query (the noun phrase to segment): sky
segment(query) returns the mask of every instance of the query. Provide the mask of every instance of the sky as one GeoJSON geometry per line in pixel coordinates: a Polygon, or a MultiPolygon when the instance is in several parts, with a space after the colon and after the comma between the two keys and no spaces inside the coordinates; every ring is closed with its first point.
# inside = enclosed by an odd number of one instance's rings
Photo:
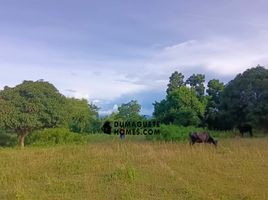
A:
{"type": "Polygon", "coordinates": [[[37,0],[0,0],[0,89],[7,85],[12,87],[20,83],[24,80],[36,80],[43,79],[55,85],[61,93],[69,97],[84,98],[100,107],[100,114],[105,115],[117,110],[118,106],[131,100],[138,100],[142,107],[142,114],[151,115],[153,110],[153,103],[164,98],[169,78],[172,72],[178,71],[184,74],[186,78],[195,73],[201,73],[206,75],[206,81],[215,78],[227,82],[246,69],[257,65],[268,66],[268,0],[223,0],[219,1],[211,0],[134,0],[37,0]]]}

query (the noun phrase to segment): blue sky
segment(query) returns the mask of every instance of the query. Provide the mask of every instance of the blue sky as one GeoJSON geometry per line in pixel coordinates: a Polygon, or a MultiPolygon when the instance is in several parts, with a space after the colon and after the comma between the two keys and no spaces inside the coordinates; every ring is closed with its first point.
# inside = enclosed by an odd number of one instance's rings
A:
{"type": "Polygon", "coordinates": [[[268,66],[268,2],[264,0],[224,0],[220,1],[210,0],[195,1],[191,0],[148,0],[144,1],[116,0],[110,1],[94,0],[0,0],[0,85],[2,89],[5,85],[14,86],[25,80],[33,80],[44,79],[54,84],[64,95],[85,98],[101,107],[100,114],[106,114],[116,110],[117,106],[136,98],[142,105],[142,114],[151,114],[153,108],[152,103],[164,98],[169,76],[175,70],[183,73],[187,77],[193,73],[205,73],[207,81],[213,78],[217,78],[225,82],[229,81],[238,73],[257,64],[268,66]]]}

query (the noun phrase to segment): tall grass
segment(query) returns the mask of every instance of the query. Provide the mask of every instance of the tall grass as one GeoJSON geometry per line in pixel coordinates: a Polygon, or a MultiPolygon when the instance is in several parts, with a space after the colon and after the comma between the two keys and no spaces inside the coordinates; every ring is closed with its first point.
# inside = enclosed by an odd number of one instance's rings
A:
{"type": "Polygon", "coordinates": [[[19,199],[31,200],[46,199],[52,200],[85,199],[199,199],[209,200],[214,199],[231,199],[235,200],[244,199],[260,200],[268,199],[268,138],[261,138],[245,139],[238,138],[222,140],[217,149],[209,145],[199,144],[191,147],[187,144],[174,142],[156,142],[124,140],[124,141],[114,138],[114,140],[78,145],[69,144],[52,147],[27,147],[23,149],[8,148],[0,149],[0,199],[8,200],[19,199]]]}

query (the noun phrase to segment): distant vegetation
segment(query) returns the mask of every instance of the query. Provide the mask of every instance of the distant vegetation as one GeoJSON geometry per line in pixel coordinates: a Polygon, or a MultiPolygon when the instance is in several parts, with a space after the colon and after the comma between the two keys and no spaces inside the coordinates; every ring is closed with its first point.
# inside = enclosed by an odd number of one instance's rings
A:
{"type": "MultiPolygon", "coordinates": [[[[147,136],[146,139],[161,140],[185,140],[190,132],[194,130],[214,130],[210,132],[216,136],[225,137],[234,136],[232,130],[240,125],[249,124],[256,130],[264,132],[268,132],[268,70],[261,66],[257,66],[237,75],[233,80],[225,84],[216,79],[209,80],[206,88],[205,74],[193,74],[185,80],[184,75],[176,71],[171,74],[166,92],[166,97],[162,101],[153,103],[154,107],[153,118],[161,122],[161,134],[157,136],[147,136]],[[223,130],[220,134],[219,130],[223,130]]],[[[85,134],[101,132],[101,127],[104,121],[129,121],[137,121],[146,119],[140,115],[141,107],[137,101],[133,100],[120,106],[117,111],[101,119],[98,114],[98,107],[83,99],[68,98],[63,95],[51,84],[42,80],[36,81],[26,81],[12,88],[7,86],[0,92],[0,146],[13,146],[17,135],[20,146],[24,146],[25,138],[27,144],[48,143],[52,144],[87,141],[85,134]],[[27,139],[26,135],[30,135],[27,139]]]]}
{"type": "Polygon", "coordinates": [[[247,123],[258,129],[268,130],[268,70],[258,65],[257,67],[246,70],[243,74],[238,74],[235,78],[225,85],[216,79],[213,79],[208,82],[207,88],[205,94],[205,76],[201,74],[194,74],[184,81],[184,77],[181,73],[175,72],[171,75],[168,86],[166,98],[160,102],[154,102],[154,117],[162,122],[166,124],[173,124],[185,126],[191,126],[206,127],[210,129],[226,130],[230,130],[241,124],[245,124],[247,123]]]}
{"type": "Polygon", "coordinates": [[[98,116],[97,107],[87,102],[86,100],[82,100],[71,98],[67,98],[58,92],[58,90],[51,84],[42,80],[34,82],[32,81],[24,81],[23,83],[12,88],[6,86],[0,93],[0,127],[4,134],[10,134],[14,133],[18,135],[20,145],[24,147],[24,141],[26,136],[37,130],[40,130],[46,128],[54,128],[61,127],[77,133],[94,132],[99,131],[100,123],[98,116]]]}
{"type": "Polygon", "coordinates": [[[61,145],[66,144],[80,144],[87,143],[89,139],[88,135],[86,134],[81,134],[72,132],[65,128],[54,128],[52,129],[45,129],[36,131],[29,135],[26,139],[26,143],[35,146],[49,146],[61,144],[61,145]]]}
{"type": "MultiPolygon", "coordinates": [[[[188,142],[190,132],[200,132],[204,131],[204,128],[191,126],[184,127],[186,126],[170,125],[161,125],[160,128],[160,133],[162,134],[156,135],[148,135],[147,134],[146,139],[156,141],[160,140],[167,141],[186,141],[188,142]]],[[[238,132],[230,131],[224,131],[214,130],[210,130],[209,132],[211,136],[218,138],[231,138],[235,137],[238,132]]]]}

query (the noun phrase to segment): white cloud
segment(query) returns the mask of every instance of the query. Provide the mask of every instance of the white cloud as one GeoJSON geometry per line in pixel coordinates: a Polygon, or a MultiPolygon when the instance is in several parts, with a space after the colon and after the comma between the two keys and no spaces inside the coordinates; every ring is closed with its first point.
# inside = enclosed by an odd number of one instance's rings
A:
{"type": "Polygon", "coordinates": [[[114,112],[115,111],[118,111],[118,105],[116,103],[113,107],[114,112]]]}
{"type": "Polygon", "coordinates": [[[108,115],[112,113],[118,112],[118,105],[116,104],[115,103],[112,109],[104,110],[100,110],[99,113],[101,115],[108,115]]]}
{"type": "Polygon", "coordinates": [[[150,65],[158,70],[167,70],[176,65],[182,72],[191,69],[193,73],[197,70],[210,71],[219,75],[219,76],[234,75],[250,67],[253,67],[259,64],[264,65],[268,65],[268,46],[266,45],[268,42],[268,34],[261,34],[252,39],[226,38],[221,37],[215,38],[211,38],[200,40],[191,40],[178,44],[166,47],[158,54],[155,56],[150,65]]]}

